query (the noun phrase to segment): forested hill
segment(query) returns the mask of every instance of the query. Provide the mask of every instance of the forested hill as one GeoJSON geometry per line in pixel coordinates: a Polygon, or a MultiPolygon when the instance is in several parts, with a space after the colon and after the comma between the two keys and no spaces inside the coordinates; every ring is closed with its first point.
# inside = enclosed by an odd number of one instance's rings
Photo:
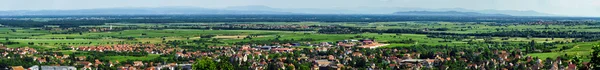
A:
{"type": "Polygon", "coordinates": [[[485,14],[473,12],[466,12],[450,11],[409,11],[407,12],[396,12],[392,14],[397,15],[403,15],[420,16],[510,16],[512,15],[500,14],[485,14]]]}
{"type": "Polygon", "coordinates": [[[244,11],[234,10],[212,9],[205,8],[187,7],[161,7],[157,8],[115,8],[95,9],[91,9],[69,10],[49,10],[31,11],[27,10],[13,11],[0,11],[0,16],[21,16],[42,15],[46,16],[51,15],[188,15],[209,14],[296,14],[294,13],[288,12],[266,11],[256,11],[250,10],[244,11]]]}

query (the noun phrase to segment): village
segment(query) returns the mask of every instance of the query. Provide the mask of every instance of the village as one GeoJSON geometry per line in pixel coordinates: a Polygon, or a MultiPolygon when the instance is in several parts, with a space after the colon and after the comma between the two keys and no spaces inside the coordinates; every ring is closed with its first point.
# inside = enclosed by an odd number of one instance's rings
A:
{"type": "Polygon", "coordinates": [[[312,44],[310,42],[296,43],[286,43],[270,45],[259,45],[255,44],[227,46],[212,46],[208,48],[213,51],[192,51],[180,48],[172,47],[166,47],[160,44],[142,44],[98,46],[86,46],[70,47],[71,51],[99,52],[100,53],[113,52],[117,53],[136,52],[142,52],[147,54],[162,55],[175,55],[168,58],[183,58],[185,62],[171,62],[171,63],[159,61],[133,61],[127,62],[108,60],[91,59],[85,56],[66,55],[38,52],[34,49],[26,47],[22,48],[8,48],[4,46],[0,47],[3,52],[0,52],[2,58],[17,59],[24,59],[50,65],[37,65],[26,68],[22,66],[12,66],[2,69],[22,70],[98,70],[103,67],[114,68],[118,70],[190,70],[196,59],[203,57],[212,58],[217,61],[227,61],[240,66],[245,65],[252,70],[278,69],[291,70],[298,70],[299,66],[309,67],[312,70],[343,70],[355,68],[365,68],[370,70],[389,69],[408,69],[412,70],[427,69],[442,69],[457,68],[451,66],[463,66],[467,69],[508,69],[520,67],[528,67],[525,69],[536,70],[551,66],[551,70],[573,70],[578,69],[576,65],[570,61],[543,59],[523,56],[523,52],[502,50],[478,51],[473,51],[469,52],[463,51],[431,52],[424,52],[407,49],[375,49],[378,47],[388,45],[379,43],[375,40],[371,39],[364,39],[360,40],[342,40],[335,42],[323,42],[312,44]],[[477,60],[481,56],[486,56],[491,59],[485,61],[477,60]],[[302,45],[308,45],[315,48],[296,48],[302,45]],[[226,60],[217,59],[215,58],[226,57],[226,60]]]}

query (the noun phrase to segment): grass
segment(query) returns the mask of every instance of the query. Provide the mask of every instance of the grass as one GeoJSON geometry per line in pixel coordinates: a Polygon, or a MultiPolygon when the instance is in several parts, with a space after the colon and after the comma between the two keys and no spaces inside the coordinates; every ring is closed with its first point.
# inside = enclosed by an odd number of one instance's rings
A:
{"type": "MultiPolygon", "coordinates": [[[[492,40],[490,41],[503,42],[531,42],[533,40],[537,42],[535,43],[548,43],[560,41],[566,42],[570,42],[576,38],[553,38],[555,39],[551,38],[532,38],[516,37],[511,37],[506,40],[502,40],[502,38],[507,38],[505,37],[492,37],[492,40]]],[[[483,39],[476,39],[478,40],[474,40],[477,41],[483,41],[483,39]]]]}
{"type": "Polygon", "coordinates": [[[593,46],[598,44],[600,41],[597,41],[593,42],[585,42],[577,43],[563,44],[558,46],[573,46],[573,48],[561,51],[557,51],[544,53],[533,53],[526,55],[529,56],[542,58],[546,58],[550,57],[554,59],[555,57],[562,56],[566,54],[572,56],[579,56],[584,58],[589,61],[589,57],[588,57],[593,50],[592,49],[593,46]]]}

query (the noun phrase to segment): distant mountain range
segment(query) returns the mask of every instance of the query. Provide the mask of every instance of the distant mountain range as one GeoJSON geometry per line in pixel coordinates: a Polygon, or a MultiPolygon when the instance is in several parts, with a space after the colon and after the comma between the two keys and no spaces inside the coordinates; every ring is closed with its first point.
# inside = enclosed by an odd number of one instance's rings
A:
{"type": "Polygon", "coordinates": [[[436,12],[440,13],[444,12],[449,13],[463,14],[464,15],[467,13],[479,13],[479,15],[483,15],[488,14],[497,15],[501,14],[515,16],[560,16],[557,15],[542,13],[534,11],[526,11],[504,10],[473,10],[458,8],[429,9],[421,8],[412,8],[390,7],[367,7],[345,8],[326,9],[314,8],[274,8],[266,6],[255,5],[253,6],[235,6],[223,8],[210,8],[188,7],[168,7],[146,8],[112,8],[90,9],[68,10],[45,10],[31,11],[27,10],[5,11],[0,11],[0,15],[6,16],[7,15],[11,15],[15,16],[22,15],[163,15],[192,14],[394,14],[398,15],[399,12],[414,13],[417,11],[423,12],[428,11],[431,13],[436,12]]]}
{"type": "Polygon", "coordinates": [[[485,14],[473,12],[466,12],[450,11],[437,12],[433,11],[410,11],[406,12],[395,12],[394,15],[403,15],[420,16],[510,16],[512,15],[498,14],[485,14]]]}
{"type": "Polygon", "coordinates": [[[342,8],[328,9],[306,8],[285,8],[287,9],[279,8],[274,8],[266,6],[256,5],[252,6],[237,6],[224,8],[224,9],[231,10],[250,10],[269,11],[290,12],[298,13],[313,14],[389,14],[397,12],[401,12],[420,11],[443,12],[449,11],[464,12],[472,12],[484,14],[503,14],[515,16],[561,16],[552,14],[542,13],[534,11],[528,11],[506,10],[474,10],[459,8],[443,8],[437,9],[417,8],[395,7],[362,7],[342,8]]]}
{"type": "Polygon", "coordinates": [[[192,7],[160,7],[156,8],[114,8],[92,9],[70,10],[51,10],[29,11],[25,10],[17,11],[0,11],[0,15],[17,15],[15,16],[22,15],[178,15],[199,14],[292,14],[294,13],[286,12],[264,11],[250,11],[252,10],[244,11],[235,10],[215,9],[200,8],[192,7]]]}

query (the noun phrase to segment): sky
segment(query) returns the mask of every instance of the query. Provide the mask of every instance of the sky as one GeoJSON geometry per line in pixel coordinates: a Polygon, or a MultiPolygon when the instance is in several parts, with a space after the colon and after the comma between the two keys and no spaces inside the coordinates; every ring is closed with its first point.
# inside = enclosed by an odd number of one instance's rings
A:
{"type": "Polygon", "coordinates": [[[262,5],[277,8],[318,8],[322,9],[335,8],[372,7],[394,7],[417,8],[427,8],[431,9],[448,8],[460,8],[476,10],[505,10],[536,11],[545,13],[569,16],[577,16],[600,17],[600,0],[0,0],[0,10],[4,11],[11,10],[62,10],[83,9],[106,8],[140,7],[156,7],[179,6],[193,7],[216,8],[221,8],[233,6],[262,5]]]}

